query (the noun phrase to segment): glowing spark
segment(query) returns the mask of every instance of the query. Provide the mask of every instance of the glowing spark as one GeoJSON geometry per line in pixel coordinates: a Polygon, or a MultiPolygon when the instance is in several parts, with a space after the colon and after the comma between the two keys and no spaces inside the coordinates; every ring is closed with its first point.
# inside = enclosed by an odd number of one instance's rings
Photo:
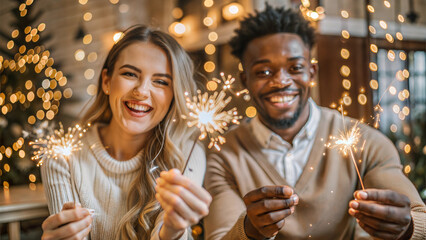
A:
{"type": "Polygon", "coordinates": [[[197,96],[193,96],[192,99],[188,97],[188,93],[185,93],[186,97],[186,104],[190,112],[188,116],[182,114],[182,118],[187,120],[188,127],[192,127],[195,126],[200,129],[201,133],[199,136],[199,140],[203,140],[207,137],[210,139],[209,148],[215,147],[219,151],[220,149],[219,144],[225,143],[226,139],[221,135],[227,130],[230,123],[239,124],[239,121],[242,117],[238,115],[238,113],[235,107],[227,111],[223,110],[232,99],[230,96],[226,98],[226,94],[224,90],[219,92],[214,92],[214,94],[209,96],[207,92],[202,94],[198,89],[197,96]]]}
{"type": "MultiPolygon", "coordinates": [[[[346,131],[346,127],[344,127],[344,131],[340,133],[338,137],[331,136],[331,139],[335,139],[334,144],[331,144],[327,145],[333,148],[339,148],[339,150],[344,156],[348,156],[349,155],[354,165],[360,181],[362,189],[364,190],[364,186],[353,152],[358,150],[357,149],[357,145],[360,139],[361,134],[359,126],[359,121],[356,121],[355,123],[350,130],[346,131]]],[[[344,116],[342,112],[342,117],[343,125],[345,126],[344,116]]],[[[365,148],[364,147],[363,145],[361,149],[365,148]]],[[[364,145],[365,141],[363,144],[364,145]]]]}
{"type": "Polygon", "coordinates": [[[246,89],[236,92],[235,93],[233,89],[232,91],[232,85],[234,84],[235,80],[235,78],[231,76],[233,75],[228,75],[226,78],[225,75],[222,71],[220,74],[221,78],[222,79],[214,78],[212,80],[219,84],[223,84],[223,88],[224,90],[228,90],[230,92],[234,95],[239,96],[243,94],[247,94],[249,93],[247,89],[246,89]]]}
{"type": "MultiPolygon", "coordinates": [[[[87,129],[83,129],[82,127],[77,124],[76,126],[68,128],[68,132],[65,133],[62,123],[58,123],[60,124],[60,130],[54,130],[54,134],[48,136],[44,138],[39,138],[36,140],[29,143],[34,150],[32,160],[38,161],[37,166],[41,166],[46,159],[57,159],[58,157],[62,157],[68,160],[72,153],[80,150],[83,144],[80,140],[87,129]]],[[[87,125],[90,127],[90,124],[87,125]]]]}

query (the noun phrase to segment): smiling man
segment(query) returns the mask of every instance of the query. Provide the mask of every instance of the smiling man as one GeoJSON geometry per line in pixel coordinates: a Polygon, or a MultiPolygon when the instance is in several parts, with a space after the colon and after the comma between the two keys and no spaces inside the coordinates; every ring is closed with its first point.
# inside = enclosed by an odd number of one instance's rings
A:
{"type": "Polygon", "coordinates": [[[251,15],[243,21],[230,43],[235,56],[241,60],[244,70],[240,76],[242,83],[248,88],[259,115],[250,121],[246,121],[226,135],[227,143],[220,152],[209,153],[205,185],[213,197],[209,215],[205,218],[206,239],[362,239],[375,237],[385,239],[426,239],[425,206],[411,182],[403,175],[398,154],[391,141],[375,129],[362,125],[360,142],[365,142],[364,150],[355,154],[366,187],[365,191],[360,191],[356,171],[349,158],[345,157],[336,150],[325,147],[330,136],[337,136],[340,131],[353,125],[353,121],[347,117],[344,123],[339,112],[317,106],[310,96],[310,85],[317,71],[317,66],[311,63],[310,51],[314,43],[314,31],[298,13],[280,8],[275,9],[267,5],[265,11],[251,15]]]}

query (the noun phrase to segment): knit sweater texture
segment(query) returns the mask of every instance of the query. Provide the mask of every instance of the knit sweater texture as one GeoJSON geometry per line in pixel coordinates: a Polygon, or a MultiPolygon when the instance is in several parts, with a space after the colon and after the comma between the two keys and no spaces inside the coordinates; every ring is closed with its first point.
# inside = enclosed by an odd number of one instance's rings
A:
{"type": "MultiPolygon", "coordinates": [[[[300,199],[294,213],[286,218],[284,227],[278,233],[275,240],[290,239],[294,240],[305,239],[337,239],[372,239],[358,225],[354,218],[348,214],[349,202],[354,199],[353,194],[360,186],[358,177],[354,166],[350,158],[340,153],[338,149],[332,149],[326,146],[330,136],[337,136],[345,127],[349,129],[354,123],[354,119],[346,118],[344,127],[340,114],[336,111],[321,107],[321,116],[313,147],[302,173],[293,189],[300,199]]],[[[210,208],[210,212],[204,222],[206,240],[228,239],[243,240],[247,239],[244,229],[244,221],[246,214],[246,208],[242,198],[249,192],[263,186],[278,185],[288,185],[285,178],[281,176],[262,153],[261,145],[253,135],[246,121],[226,135],[227,143],[223,146],[221,151],[212,153],[208,155],[205,186],[213,198],[210,208]]],[[[359,148],[365,142],[363,150],[354,153],[366,188],[389,189],[405,195],[411,200],[411,214],[414,225],[414,232],[411,239],[426,239],[426,208],[413,184],[403,175],[399,156],[392,142],[378,131],[361,123],[360,128],[361,134],[359,148]]]]}
{"type": "MultiPolygon", "coordinates": [[[[90,239],[114,239],[118,230],[118,223],[127,211],[126,203],[128,194],[132,181],[138,176],[138,171],[143,163],[141,152],[127,161],[119,161],[110,156],[103,145],[100,138],[98,131],[100,124],[96,124],[88,130],[82,140],[83,145],[80,151],[75,152],[66,160],[63,158],[45,160],[41,168],[42,178],[48,203],[50,213],[53,214],[60,212],[64,203],[69,202],[79,202],[83,208],[95,209],[95,213],[90,234],[90,239]]],[[[203,148],[197,145],[192,154],[188,166],[193,171],[186,171],[185,175],[198,185],[201,186],[205,170],[205,154],[203,148]]],[[[163,213],[160,213],[155,222],[155,226],[151,235],[151,239],[158,239],[159,230],[162,224],[162,219],[163,213]]],[[[188,239],[190,235],[187,230],[181,239],[188,239]]],[[[192,144],[187,144],[191,146],[185,147],[183,153],[188,153],[192,144]]]]}

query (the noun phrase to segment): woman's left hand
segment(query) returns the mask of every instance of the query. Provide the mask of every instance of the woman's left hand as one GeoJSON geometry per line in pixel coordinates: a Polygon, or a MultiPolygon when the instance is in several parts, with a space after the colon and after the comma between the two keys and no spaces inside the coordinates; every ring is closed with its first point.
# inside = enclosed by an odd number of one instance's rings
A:
{"type": "Polygon", "coordinates": [[[155,188],[157,192],[155,196],[161,205],[164,211],[163,226],[160,231],[160,239],[177,239],[183,234],[186,228],[199,222],[199,220],[209,213],[209,206],[212,200],[211,195],[203,188],[195,184],[189,179],[182,175],[180,171],[176,169],[161,172],[160,177],[156,179],[157,185],[155,188]]]}

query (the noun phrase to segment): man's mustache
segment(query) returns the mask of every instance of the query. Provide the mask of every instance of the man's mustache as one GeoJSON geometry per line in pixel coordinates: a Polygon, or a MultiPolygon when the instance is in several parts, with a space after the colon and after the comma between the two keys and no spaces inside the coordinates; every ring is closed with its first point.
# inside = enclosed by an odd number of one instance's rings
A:
{"type": "Polygon", "coordinates": [[[284,93],[289,91],[294,92],[298,92],[299,95],[301,91],[299,89],[289,88],[278,88],[276,89],[272,89],[271,91],[264,93],[260,95],[260,98],[262,98],[270,94],[277,93],[284,93]]]}

